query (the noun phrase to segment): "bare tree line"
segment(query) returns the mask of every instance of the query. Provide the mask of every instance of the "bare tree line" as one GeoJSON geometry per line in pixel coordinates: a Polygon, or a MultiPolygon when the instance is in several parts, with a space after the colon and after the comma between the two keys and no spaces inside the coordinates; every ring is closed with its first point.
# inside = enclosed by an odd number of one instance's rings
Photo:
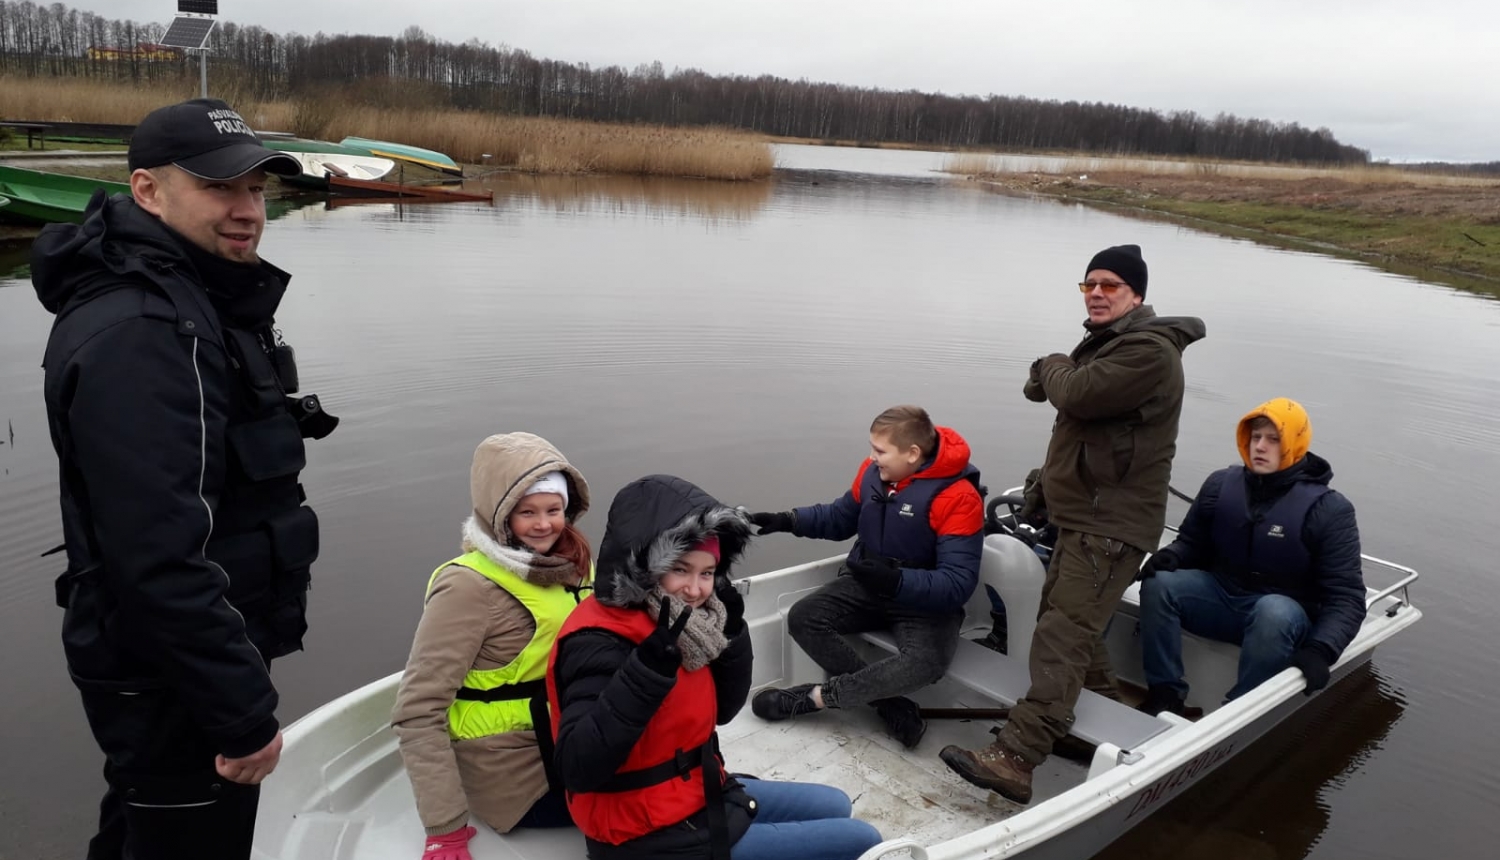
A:
{"type": "MultiPolygon", "coordinates": [[[[868,88],[781,78],[714,75],[695,69],[665,70],[659,61],[629,70],[535,58],[526,51],[472,40],[459,44],[439,40],[412,26],[397,37],[276,34],[259,27],[220,22],[210,41],[216,78],[233,77],[238,91],[270,100],[337,88],[344,99],[386,105],[448,104],[466,109],[618,122],[729,126],[789,137],[1011,150],[1053,150],[1322,163],[1367,163],[1369,151],[1339,142],[1329,129],[1221,114],[1210,119],[1190,111],[1161,112],[1105,103],[1045,100],[1013,96],[961,96],[868,88]]],[[[115,20],[62,5],[0,0],[0,72],[28,76],[76,76],[137,81],[171,80],[196,73],[185,63],[90,59],[88,47],[130,47],[162,38],[164,26],[115,20]]]]}

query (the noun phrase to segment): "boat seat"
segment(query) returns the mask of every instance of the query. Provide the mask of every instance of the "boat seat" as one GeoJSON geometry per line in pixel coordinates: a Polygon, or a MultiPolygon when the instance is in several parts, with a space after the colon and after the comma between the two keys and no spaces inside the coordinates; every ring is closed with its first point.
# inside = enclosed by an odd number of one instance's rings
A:
{"type": "MultiPolygon", "coordinates": [[[[1169,723],[1088,690],[1083,690],[1075,707],[1075,721],[1071,734],[1092,744],[1111,743],[1125,750],[1131,750],[1169,728],[1169,723]]],[[[1029,668],[1025,662],[999,653],[970,640],[959,638],[954,657],[945,677],[981,694],[1010,706],[1024,696],[1030,686],[1029,668]]],[[[882,631],[861,633],[863,639],[894,654],[897,649],[891,634],[882,631]]]]}

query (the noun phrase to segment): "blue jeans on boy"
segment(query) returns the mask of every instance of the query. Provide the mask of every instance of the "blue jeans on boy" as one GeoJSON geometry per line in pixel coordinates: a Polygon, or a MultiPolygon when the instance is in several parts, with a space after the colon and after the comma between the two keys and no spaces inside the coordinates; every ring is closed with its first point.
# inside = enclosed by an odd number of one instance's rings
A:
{"type": "Polygon", "coordinates": [[[1182,631],[1241,646],[1237,683],[1226,695],[1226,701],[1242,695],[1289,666],[1294,652],[1307,635],[1310,623],[1306,610],[1294,598],[1279,594],[1253,593],[1226,587],[1214,574],[1194,568],[1159,572],[1142,582],[1140,620],[1145,676],[1148,684],[1169,686],[1185,697],[1188,691],[1182,660],[1182,631]]]}
{"type": "Polygon", "coordinates": [[[794,857],[800,860],[852,860],[883,840],[878,831],[866,822],[851,818],[852,804],[846,793],[834,787],[811,783],[768,781],[741,778],[745,791],[756,801],[757,811],[749,830],[731,848],[731,860],[783,860],[794,857]]]}

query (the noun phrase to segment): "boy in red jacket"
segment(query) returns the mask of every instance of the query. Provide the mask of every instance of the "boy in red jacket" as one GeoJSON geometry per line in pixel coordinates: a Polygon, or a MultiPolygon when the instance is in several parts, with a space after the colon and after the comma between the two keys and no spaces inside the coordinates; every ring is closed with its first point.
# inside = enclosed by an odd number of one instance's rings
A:
{"type": "Polygon", "coordinates": [[[940,680],[954,655],[964,607],[977,585],[983,542],[983,507],[978,470],[969,463],[970,447],[954,429],[934,426],[924,408],[898,405],[879,414],[870,427],[871,455],[861,465],[851,488],[836,501],[775,513],[754,513],[750,518],[762,534],[789,532],[798,536],[839,541],[858,536],[838,577],[792,607],[787,620],[795,642],[830,675],[824,683],[761,690],[752,701],[752,711],[765,720],[781,720],[822,709],[874,705],[892,736],[908,748],[915,747],[927,729],[916,704],[904,695],[940,680]],[[844,634],[877,630],[890,632],[899,647],[896,655],[869,664],[845,641],[844,634]]]}

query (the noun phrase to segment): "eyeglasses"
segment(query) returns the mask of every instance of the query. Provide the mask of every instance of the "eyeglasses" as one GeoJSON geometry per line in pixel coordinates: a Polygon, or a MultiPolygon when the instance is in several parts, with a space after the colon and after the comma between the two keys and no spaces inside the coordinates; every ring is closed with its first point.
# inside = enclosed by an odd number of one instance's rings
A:
{"type": "Polygon", "coordinates": [[[1117,281],[1098,281],[1088,280],[1078,283],[1080,291],[1085,294],[1090,292],[1097,287],[1103,291],[1106,295],[1111,295],[1120,289],[1129,287],[1128,283],[1117,281]]]}

